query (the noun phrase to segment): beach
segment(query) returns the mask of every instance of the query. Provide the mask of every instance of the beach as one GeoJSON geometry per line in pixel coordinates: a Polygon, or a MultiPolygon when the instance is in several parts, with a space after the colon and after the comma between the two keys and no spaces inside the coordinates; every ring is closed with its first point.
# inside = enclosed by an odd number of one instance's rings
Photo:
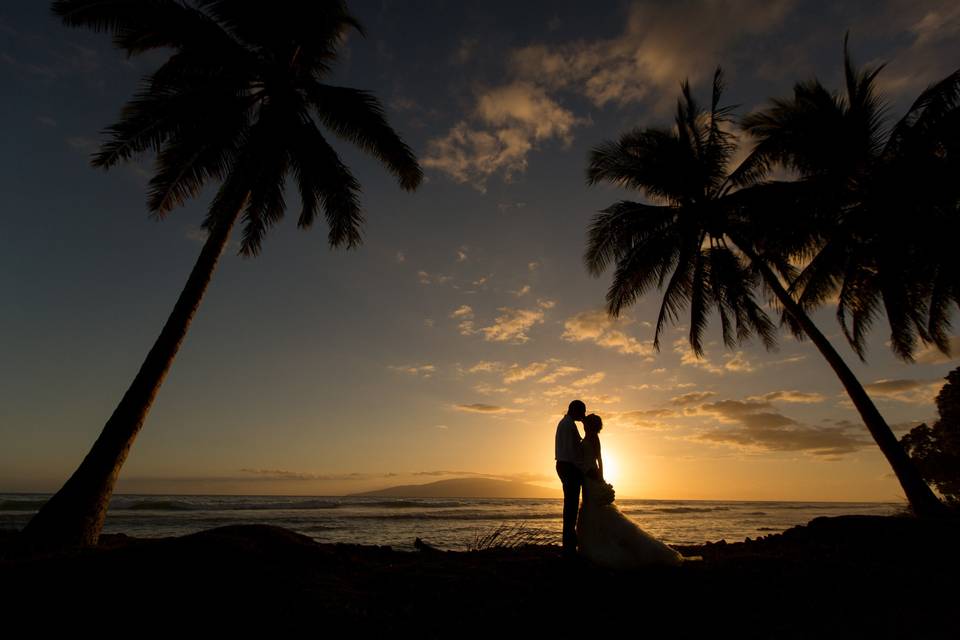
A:
{"type": "Polygon", "coordinates": [[[641,637],[653,632],[670,637],[804,638],[809,637],[878,638],[956,638],[955,592],[941,585],[960,569],[956,542],[960,527],[956,521],[922,521],[907,517],[840,516],[818,518],[805,525],[745,542],[676,546],[684,555],[704,558],[680,567],[654,567],[622,573],[562,559],[556,544],[465,551],[399,551],[387,546],[320,543],[295,531],[271,525],[230,525],[175,537],[137,538],[121,534],[102,534],[98,547],[57,554],[31,554],[16,550],[17,532],[4,529],[0,566],[0,598],[20,620],[51,610],[63,615],[47,624],[98,617],[135,617],[159,628],[201,627],[222,630],[266,626],[274,635],[341,628],[351,635],[379,632],[424,637],[511,637],[549,631],[621,633],[641,637]]]}

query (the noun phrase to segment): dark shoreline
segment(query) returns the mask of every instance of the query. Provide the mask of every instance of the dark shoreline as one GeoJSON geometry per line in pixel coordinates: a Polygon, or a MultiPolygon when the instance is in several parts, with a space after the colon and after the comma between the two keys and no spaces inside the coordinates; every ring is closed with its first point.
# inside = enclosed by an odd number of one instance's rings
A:
{"type": "Polygon", "coordinates": [[[703,562],[622,573],[562,560],[557,546],[545,545],[464,552],[411,552],[376,546],[320,543],[293,531],[270,525],[233,525],[177,537],[140,539],[120,534],[103,534],[99,547],[56,555],[20,556],[11,551],[18,537],[15,531],[0,532],[0,601],[19,616],[46,610],[87,618],[105,613],[166,612],[171,618],[147,616],[153,627],[187,617],[219,629],[264,624],[275,630],[329,630],[334,623],[346,624],[345,630],[386,630],[393,634],[445,637],[518,634],[529,625],[535,636],[548,629],[567,631],[582,626],[585,634],[598,625],[641,637],[656,629],[675,637],[798,638],[815,637],[872,638],[960,638],[955,585],[960,564],[958,521],[924,522],[907,517],[843,516],[816,518],[807,525],[748,541],[676,547],[686,555],[702,555],[703,562]]]}

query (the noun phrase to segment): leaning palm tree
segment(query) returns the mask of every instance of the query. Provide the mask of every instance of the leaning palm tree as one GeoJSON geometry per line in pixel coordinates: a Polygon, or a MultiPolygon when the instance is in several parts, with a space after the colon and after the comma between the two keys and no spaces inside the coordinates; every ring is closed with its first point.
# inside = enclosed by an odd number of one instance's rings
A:
{"type": "Polygon", "coordinates": [[[756,141],[756,147],[741,168],[743,173],[764,174],[774,165],[786,167],[830,198],[828,203],[807,213],[816,221],[805,252],[810,261],[791,285],[791,292],[808,311],[836,298],[838,320],[851,347],[860,358],[865,360],[865,339],[876,317],[883,312],[890,326],[890,344],[896,356],[910,363],[920,343],[932,344],[949,354],[950,308],[960,303],[960,275],[953,245],[960,229],[960,70],[924,90],[904,115],[889,129],[884,126],[889,107],[876,90],[876,79],[884,65],[856,70],[844,40],[845,94],[830,92],[816,79],[796,85],[791,99],[773,99],[770,106],[746,116],[741,125],[756,141]]]}
{"type": "Polygon", "coordinates": [[[702,356],[702,337],[712,308],[718,312],[724,342],[729,348],[757,332],[769,349],[775,343],[775,326],[753,298],[757,285],[782,308],[783,320],[800,335],[809,337],[837,374],[873,436],[893,468],[916,514],[937,513],[943,507],[925,484],[849,367],[787,289],[798,273],[792,261],[806,249],[816,221],[804,217],[805,210],[824,211],[833,198],[805,181],[765,183],[762,167],[750,166],[728,171],[735,143],[729,124],[732,108],[720,106],[724,78],[719,67],[714,75],[711,107],[702,110],[692,97],[688,83],[684,81],[673,128],[633,129],[614,142],[606,142],[592,150],[587,171],[588,185],[606,182],[641,191],[652,203],[621,201],[598,213],[590,226],[585,261],[592,275],[600,276],[610,264],[616,264],[615,275],[606,296],[608,313],[615,316],[654,287],[664,291],[655,328],[654,345],[658,350],[665,323],[676,322],[688,304],[690,308],[690,345],[697,356],[702,356]]]}
{"type": "Polygon", "coordinates": [[[240,255],[257,256],[265,232],[284,215],[286,176],[293,175],[302,205],[298,227],[309,228],[321,210],[329,227],[329,246],[353,248],[360,243],[363,217],[359,201],[360,186],[321,131],[318,124],[375,156],[396,176],[402,189],[413,190],[421,183],[422,173],[414,154],[388,124],[379,101],[369,92],[326,84],[322,81],[336,59],[338,47],[349,29],[363,30],[341,0],[312,3],[280,0],[269,5],[218,0],[151,0],[57,0],[52,9],[68,25],[110,32],[116,46],[132,55],[159,48],[171,51],[169,58],[144,81],[142,89],[124,106],[119,120],[105,131],[109,137],[91,162],[106,169],[147,151],[156,151],[156,172],[149,184],[148,209],[158,218],[197,194],[210,181],[220,182],[203,224],[208,236],[185,286],[161,332],[132,383],[79,468],[23,529],[23,537],[32,544],[53,547],[96,545],[117,477],[193,318],[237,219],[242,220],[240,255]]]}

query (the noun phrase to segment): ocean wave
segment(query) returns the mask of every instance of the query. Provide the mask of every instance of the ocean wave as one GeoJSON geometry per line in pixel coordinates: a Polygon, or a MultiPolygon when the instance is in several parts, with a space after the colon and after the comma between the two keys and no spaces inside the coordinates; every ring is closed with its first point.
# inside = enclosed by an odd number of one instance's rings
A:
{"type": "Polygon", "coordinates": [[[47,501],[47,499],[41,499],[39,500],[4,500],[0,501],[0,511],[38,511],[47,501]]]}
{"type": "Polygon", "coordinates": [[[197,508],[187,503],[176,501],[161,501],[138,501],[123,506],[117,505],[116,509],[136,510],[186,511],[193,510],[197,508]]]}
{"type": "Polygon", "coordinates": [[[730,507],[721,506],[716,507],[671,507],[650,509],[651,512],[680,514],[687,513],[701,513],[721,511],[729,511],[730,507]]]}
{"type": "Polygon", "coordinates": [[[464,502],[455,501],[433,502],[404,499],[387,500],[368,502],[350,502],[344,505],[352,507],[387,508],[455,508],[466,506],[464,502]]]}
{"type": "Polygon", "coordinates": [[[237,502],[233,503],[223,502],[189,502],[174,500],[141,500],[127,501],[121,500],[111,503],[112,509],[141,511],[146,510],[173,511],[227,511],[294,510],[332,509],[340,507],[341,503],[325,500],[309,500],[292,502],[288,501],[278,502],[249,503],[237,502]]]}
{"type": "Polygon", "coordinates": [[[406,520],[441,520],[456,521],[460,520],[467,521],[490,520],[546,520],[562,518],[562,512],[550,513],[508,512],[478,511],[465,512],[461,510],[452,510],[448,513],[396,513],[362,514],[344,516],[344,520],[385,520],[389,521],[406,520]]]}

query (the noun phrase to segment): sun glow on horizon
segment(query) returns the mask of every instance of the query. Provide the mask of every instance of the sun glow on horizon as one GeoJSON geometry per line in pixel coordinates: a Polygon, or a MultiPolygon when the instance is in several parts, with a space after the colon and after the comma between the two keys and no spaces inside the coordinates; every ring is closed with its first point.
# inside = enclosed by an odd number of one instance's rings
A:
{"type": "Polygon", "coordinates": [[[620,466],[616,456],[614,456],[605,451],[602,452],[603,470],[603,474],[604,478],[607,482],[612,484],[616,487],[618,482],[621,478],[620,471],[620,466]]]}

